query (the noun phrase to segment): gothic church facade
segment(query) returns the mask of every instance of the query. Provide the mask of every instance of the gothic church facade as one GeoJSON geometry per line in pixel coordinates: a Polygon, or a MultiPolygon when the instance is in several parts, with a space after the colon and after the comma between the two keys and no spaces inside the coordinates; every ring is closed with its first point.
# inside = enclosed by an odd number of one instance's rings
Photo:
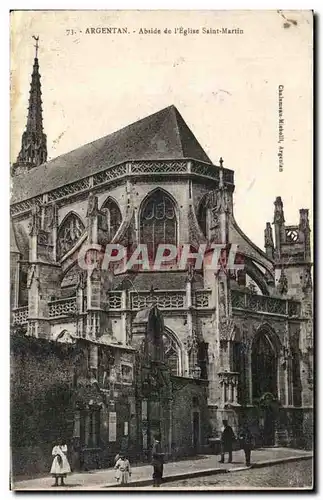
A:
{"type": "Polygon", "coordinates": [[[161,433],[163,444],[169,456],[201,452],[216,443],[224,417],[237,429],[247,419],[261,445],[307,445],[311,442],[313,397],[313,349],[310,227],[307,209],[300,209],[298,222],[293,225],[285,225],[283,202],[279,196],[274,200],[273,223],[265,223],[263,252],[240,229],[234,217],[234,172],[223,165],[223,159],[216,165],[210,160],[175,107],[171,106],[109,135],[47,162],[46,136],[43,131],[41,91],[38,57],[33,68],[27,124],[18,158],[12,168],[11,229],[11,320],[13,337],[18,328],[27,341],[66,346],[71,372],[70,384],[74,392],[68,435],[85,464],[92,468],[123,446],[142,457],[148,452],[153,432],[161,433]],[[140,268],[113,272],[100,268],[86,270],[79,268],[78,255],[87,246],[98,244],[103,248],[110,243],[119,243],[131,249],[144,242],[154,256],[159,242],[180,246],[188,243],[195,252],[201,244],[221,243],[227,248],[236,244],[242,266],[240,270],[179,269],[174,262],[157,271],[140,268]]]}

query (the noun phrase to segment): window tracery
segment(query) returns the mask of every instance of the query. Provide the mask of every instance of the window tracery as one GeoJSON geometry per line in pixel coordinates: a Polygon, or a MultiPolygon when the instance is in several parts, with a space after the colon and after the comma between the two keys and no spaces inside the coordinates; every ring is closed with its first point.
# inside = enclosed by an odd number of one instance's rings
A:
{"type": "Polygon", "coordinates": [[[122,216],[119,207],[116,202],[111,199],[107,199],[104,203],[101,209],[102,212],[105,212],[106,216],[106,223],[108,230],[109,236],[109,240],[112,240],[119,228],[121,224],[122,220],[122,216]]]}
{"type": "Polygon", "coordinates": [[[179,375],[179,349],[174,339],[173,339],[166,333],[163,334],[164,357],[165,360],[170,370],[171,374],[175,375],[179,375]]]}
{"type": "Polygon", "coordinates": [[[177,223],[174,203],[168,195],[159,189],[153,193],[146,201],[141,212],[140,222],[141,242],[148,244],[148,251],[150,256],[155,257],[157,250],[159,244],[171,244],[176,245],[177,239],[177,223]]]}
{"type": "Polygon", "coordinates": [[[57,245],[57,254],[58,258],[62,257],[70,250],[71,250],[80,238],[83,233],[85,229],[84,225],[79,217],[74,213],[70,213],[65,219],[62,223],[60,227],[58,232],[57,245]]]}

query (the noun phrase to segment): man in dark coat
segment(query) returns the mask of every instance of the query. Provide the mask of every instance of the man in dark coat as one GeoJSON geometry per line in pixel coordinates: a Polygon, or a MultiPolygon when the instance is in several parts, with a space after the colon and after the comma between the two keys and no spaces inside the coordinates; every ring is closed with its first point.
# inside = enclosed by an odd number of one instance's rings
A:
{"type": "Polygon", "coordinates": [[[154,441],[152,451],[153,478],[153,486],[155,487],[159,487],[162,481],[163,475],[164,453],[163,455],[160,441],[160,437],[159,435],[154,438],[154,441]]]}
{"type": "Polygon", "coordinates": [[[245,456],[246,466],[250,466],[251,464],[251,453],[253,441],[253,437],[246,423],[242,428],[239,434],[240,445],[243,450],[244,450],[245,456]]]}
{"type": "Polygon", "coordinates": [[[221,458],[220,462],[224,464],[224,460],[225,454],[227,451],[229,457],[228,459],[228,463],[232,463],[232,457],[233,441],[235,440],[235,436],[232,427],[229,425],[227,420],[223,420],[224,429],[223,430],[221,436],[221,458]]]}

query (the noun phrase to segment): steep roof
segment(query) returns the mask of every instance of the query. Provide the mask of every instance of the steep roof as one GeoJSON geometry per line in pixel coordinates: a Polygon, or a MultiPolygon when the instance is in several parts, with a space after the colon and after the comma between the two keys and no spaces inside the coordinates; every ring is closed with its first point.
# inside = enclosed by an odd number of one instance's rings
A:
{"type": "Polygon", "coordinates": [[[109,167],[126,161],[137,160],[180,159],[191,158],[209,163],[212,163],[183,119],[178,111],[173,105],[123,128],[111,134],[56,158],[38,167],[34,168],[27,173],[18,175],[13,178],[12,204],[38,195],[94,174],[109,167]]]}

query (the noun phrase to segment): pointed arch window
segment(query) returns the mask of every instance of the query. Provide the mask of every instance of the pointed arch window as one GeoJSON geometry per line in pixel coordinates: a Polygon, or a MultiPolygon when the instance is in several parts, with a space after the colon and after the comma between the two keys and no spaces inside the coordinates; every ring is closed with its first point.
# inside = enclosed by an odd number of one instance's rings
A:
{"type": "Polygon", "coordinates": [[[57,255],[59,259],[65,255],[69,250],[71,250],[80,238],[86,228],[78,215],[72,212],[64,219],[60,227],[58,232],[57,243],[57,255]]]}
{"type": "Polygon", "coordinates": [[[101,209],[106,215],[106,224],[109,235],[109,240],[111,241],[117,232],[120,226],[122,221],[122,217],[121,212],[119,207],[115,201],[109,198],[104,203],[101,209]]]}
{"type": "Polygon", "coordinates": [[[175,375],[179,375],[180,370],[179,361],[179,348],[174,339],[168,335],[164,333],[163,336],[164,358],[170,370],[171,374],[175,375]]]}
{"type": "Polygon", "coordinates": [[[244,405],[249,403],[248,380],[248,347],[246,338],[241,333],[236,327],[234,339],[231,344],[231,351],[233,371],[238,373],[238,381],[237,399],[239,404],[244,405]]]}
{"type": "Polygon", "coordinates": [[[207,208],[206,201],[207,200],[203,199],[199,206],[197,216],[198,222],[201,230],[205,237],[206,235],[207,237],[207,208]]]}
{"type": "Polygon", "coordinates": [[[189,351],[189,372],[191,375],[194,374],[195,370],[198,365],[198,348],[197,344],[195,345],[193,345],[189,351]]]}
{"type": "Polygon", "coordinates": [[[199,339],[195,331],[193,331],[192,336],[187,337],[186,343],[188,358],[188,373],[189,377],[192,377],[197,379],[201,378],[206,380],[208,377],[207,369],[208,349],[208,344],[203,341],[205,340],[199,339]]]}
{"type": "Polygon", "coordinates": [[[260,331],[254,339],[252,346],[252,354],[251,358],[252,364],[252,390],[254,399],[258,399],[266,393],[270,393],[277,398],[277,377],[278,361],[275,347],[269,334],[265,331],[260,331]]]}
{"type": "Polygon", "coordinates": [[[199,344],[195,336],[192,340],[190,343],[188,351],[189,371],[189,376],[195,378],[200,378],[201,374],[201,369],[199,361],[199,344]]]}
{"type": "Polygon", "coordinates": [[[140,236],[141,242],[147,244],[149,255],[154,258],[158,249],[158,245],[163,244],[168,244],[177,245],[177,222],[176,218],[175,207],[171,197],[161,190],[156,190],[146,201],[142,209],[140,220],[140,236]]]}

